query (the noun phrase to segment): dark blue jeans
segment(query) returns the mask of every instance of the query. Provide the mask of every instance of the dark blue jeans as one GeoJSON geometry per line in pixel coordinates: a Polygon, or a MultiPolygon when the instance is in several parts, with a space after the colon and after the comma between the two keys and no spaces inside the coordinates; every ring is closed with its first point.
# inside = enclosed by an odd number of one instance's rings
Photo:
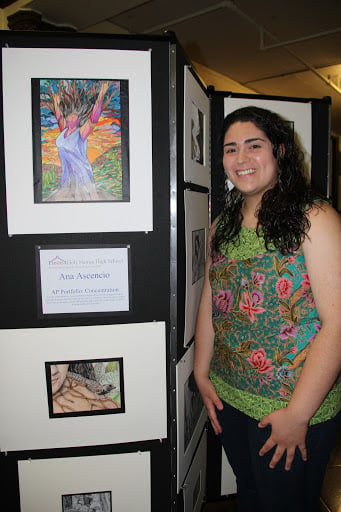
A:
{"type": "Polygon", "coordinates": [[[257,454],[271,433],[271,425],[262,429],[258,427],[258,421],[253,419],[225,403],[224,409],[216,412],[222,428],[221,441],[231,466],[235,474],[237,482],[238,508],[239,512],[318,512],[320,492],[331,449],[341,422],[341,414],[334,418],[320,424],[309,427],[306,440],[308,460],[304,462],[298,449],[290,471],[284,469],[284,456],[273,470],[268,467],[275,448],[262,457],[257,454]]]}

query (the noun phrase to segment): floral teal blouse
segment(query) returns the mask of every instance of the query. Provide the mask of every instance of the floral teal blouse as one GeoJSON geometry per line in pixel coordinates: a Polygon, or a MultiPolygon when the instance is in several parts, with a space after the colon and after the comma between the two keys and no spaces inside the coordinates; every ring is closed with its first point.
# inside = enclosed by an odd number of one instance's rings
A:
{"type": "MultiPolygon", "coordinates": [[[[258,420],[273,411],[287,405],[301,371],[311,344],[319,330],[321,325],[315,305],[306,268],[302,250],[285,256],[276,250],[266,250],[263,238],[258,236],[255,229],[242,227],[240,235],[240,243],[231,247],[223,246],[213,259],[210,270],[210,282],[212,290],[212,315],[215,334],[214,354],[212,359],[210,376],[220,398],[246,414],[258,420]]],[[[313,424],[327,420],[335,415],[341,407],[341,382],[339,379],[309,423],[313,424]]]]}

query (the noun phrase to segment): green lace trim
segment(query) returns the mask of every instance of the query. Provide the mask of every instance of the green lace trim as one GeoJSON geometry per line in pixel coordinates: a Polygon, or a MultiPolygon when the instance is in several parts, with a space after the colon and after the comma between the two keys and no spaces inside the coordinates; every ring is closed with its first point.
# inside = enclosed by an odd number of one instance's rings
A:
{"type": "MultiPolygon", "coordinates": [[[[264,253],[267,251],[262,233],[262,229],[259,230],[259,236],[257,235],[256,228],[249,228],[242,225],[239,234],[239,240],[229,245],[227,242],[222,242],[219,248],[222,255],[231,259],[244,260],[264,253]]],[[[330,205],[329,201],[317,199],[313,202],[317,203],[322,202],[330,205]]],[[[275,250],[275,246],[271,243],[269,245],[269,250],[275,250]]],[[[218,225],[220,220],[219,218],[218,225]]]]}
{"type": "MultiPolygon", "coordinates": [[[[236,243],[230,244],[223,242],[220,246],[220,252],[225,256],[231,259],[240,260],[244,260],[266,252],[267,251],[264,239],[260,231],[260,236],[258,236],[255,228],[249,228],[242,226],[239,235],[239,239],[236,243]]],[[[269,248],[273,251],[275,248],[272,243],[269,248]]]]}
{"type": "MultiPolygon", "coordinates": [[[[289,402],[276,400],[267,398],[234,388],[226,383],[219,377],[210,371],[210,377],[212,382],[216,389],[218,396],[228,404],[249,416],[259,421],[265,416],[276,410],[287,406],[289,402]]],[[[341,381],[330,391],[322,404],[310,421],[310,425],[321,423],[335,416],[341,409],[341,381]]]]}

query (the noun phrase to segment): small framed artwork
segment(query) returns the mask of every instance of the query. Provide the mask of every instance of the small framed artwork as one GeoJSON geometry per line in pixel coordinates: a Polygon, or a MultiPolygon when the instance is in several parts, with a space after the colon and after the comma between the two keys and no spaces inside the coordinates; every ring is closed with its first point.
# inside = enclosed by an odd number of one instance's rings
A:
{"type": "Polygon", "coordinates": [[[195,382],[193,370],[194,350],[194,343],[188,349],[182,359],[178,362],[176,374],[177,378],[177,427],[178,431],[177,442],[177,448],[178,458],[177,462],[178,470],[178,490],[180,489],[194,454],[204,426],[207,419],[207,414],[198,389],[195,382]]]}
{"type": "Polygon", "coordinates": [[[196,318],[204,279],[206,252],[206,246],[209,224],[209,201],[208,194],[189,190],[185,190],[185,226],[186,248],[186,294],[185,317],[184,346],[188,346],[194,335],[196,318]]]}
{"type": "Polygon", "coordinates": [[[204,228],[192,231],[192,286],[200,279],[204,277],[205,267],[206,237],[206,233],[204,228]]]}
{"type": "Polygon", "coordinates": [[[201,510],[205,495],[206,477],[207,447],[207,434],[205,429],[202,433],[200,441],[189,470],[183,485],[184,503],[184,512],[200,512],[201,510]]]}
{"type": "MultiPolygon", "coordinates": [[[[0,446],[3,451],[19,451],[125,443],[167,438],[166,336],[164,322],[142,323],[93,325],[23,329],[2,329],[1,334],[0,387],[11,383],[11,393],[0,393],[0,409],[6,420],[2,422],[0,432],[0,446]],[[25,436],[22,435],[23,417],[25,422],[25,436]],[[18,379],[17,375],[25,375],[24,379],[18,379]]],[[[83,492],[96,491],[94,487],[88,486],[83,492]]],[[[101,485],[99,490],[107,490],[101,485]]]]}
{"type": "Polygon", "coordinates": [[[204,90],[193,75],[188,66],[185,66],[184,77],[184,181],[210,188],[210,166],[209,145],[210,135],[209,131],[210,121],[210,107],[209,100],[204,90]]]}
{"type": "Polygon", "coordinates": [[[111,491],[105,491],[101,492],[95,492],[75,494],[68,494],[62,495],[62,512],[72,512],[76,511],[93,512],[112,512],[112,495],[111,491]]]}
{"type": "Polygon", "coordinates": [[[123,358],[111,358],[103,360],[59,361],[45,362],[49,417],[51,418],[106,414],[125,413],[123,364],[123,358]]]}
{"type": "Polygon", "coordinates": [[[18,460],[18,469],[21,512],[125,512],[129,511],[140,512],[151,512],[151,470],[150,451],[141,451],[133,453],[124,453],[101,455],[22,460],[18,460]],[[131,492],[133,482],[134,492],[131,492]]]}
{"type": "Polygon", "coordinates": [[[2,49],[3,121],[8,230],[9,234],[105,232],[149,231],[153,229],[151,91],[151,51],[54,48],[4,48],[2,49]],[[20,111],[20,123],[12,114],[20,111]],[[16,150],[20,139],[20,151],[16,150]]]}
{"type": "Polygon", "coordinates": [[[131,312],[131,280],[130,245],[103,245],[99,246],[83,245],[77,246],[36,246],[36,253],[38,310],[39,316],[65,316],[69,315],[78,316],[96,314],[110,314],[131,312]]]}

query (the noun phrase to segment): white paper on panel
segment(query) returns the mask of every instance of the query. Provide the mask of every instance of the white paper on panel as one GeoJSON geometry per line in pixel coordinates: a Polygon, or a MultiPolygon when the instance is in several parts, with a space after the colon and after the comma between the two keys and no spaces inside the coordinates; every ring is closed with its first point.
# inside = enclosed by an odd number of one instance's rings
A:
{"type": "Polygon", "coordinates": [[[151,112],[151,51],[77,49],[21,48],[2,48],[4,135],[8,228],[10,234],[134,231],[149,231],[153,230],[152,185],[152,135],[151,112]],[[129,160],[130,202],[50,203],[34,203],[31,78],[90,79],[123,79],[129,81],[129,160]]]}
{"type": "Polygon", "coordinates": [[[149,323],[47,328],[0,330],[0,387],[7,392],[0,395],[0,447],[2,451],[41,449],[122,443],[153,439],[167,438],[166,357],[165,325],[162,321],[149,323]],[[124,370],[125,413],[88,416],[49,418],[46,380],[44,363],[50,361],[67,361],[87,359],[103,359],[111,357],[122,357],[124,370]]]}
{"type": "Polygon", "coordinates": [[[193,372],[194,350],[194,344],[192,344],[178,363],[176,369],[177,395],[177,486],[179,491],[187,473],[207,419],[207,413],[194,380],[193,372]]]}
{"type": "Polygon", "coordinates": [[[210,184],[210,103],[209,99],[186,65],[184,73],[184,180],[196,184],[209,188],[210,184]]]}
{"type": "Polygon", "coordinates": [[[21,512],[62,512],[62,495],[112,491],[112,512],[150,512],[151,506],[150,490],[151,486],[150,469],[150,452],[145,452],[131,453],[85,457],[76,457],[19,461],[18,466],[20,493],[21,512]]]}
{"type": "Polygon", "coordinates": [[[207,446],[207,434],[204,430],[199,445],[193,459],[192,463],[185,481],[183,485],[184,493],[184,512],[200,512],[205,495],[206,483],[207,446]]]}
{"type": "Polygon", "coordinates": [[[208,194],[185,190],[185,226],[186,248],[186,289],[185,322],[184,346],[188,345],[194,335],[196,318],[204,279],[204,271],[206,252],[206,243],[208,235],[209,221],[209,201],[208,194]]]}
{"type": "Polygon", "coordinates": [[[251,105],[266,109],[275,112],[285,119],[294,123],[294,132],[298,137],[301,148],[303,151],[305,164],[310,176],[311,172],[312,137],[312,122],[311,103],[300,102],[296,102],[284,100],[258,99],[256,98],[225,98],[224,103],[224,114],[225,116],[237,109],[251,105]]]}

